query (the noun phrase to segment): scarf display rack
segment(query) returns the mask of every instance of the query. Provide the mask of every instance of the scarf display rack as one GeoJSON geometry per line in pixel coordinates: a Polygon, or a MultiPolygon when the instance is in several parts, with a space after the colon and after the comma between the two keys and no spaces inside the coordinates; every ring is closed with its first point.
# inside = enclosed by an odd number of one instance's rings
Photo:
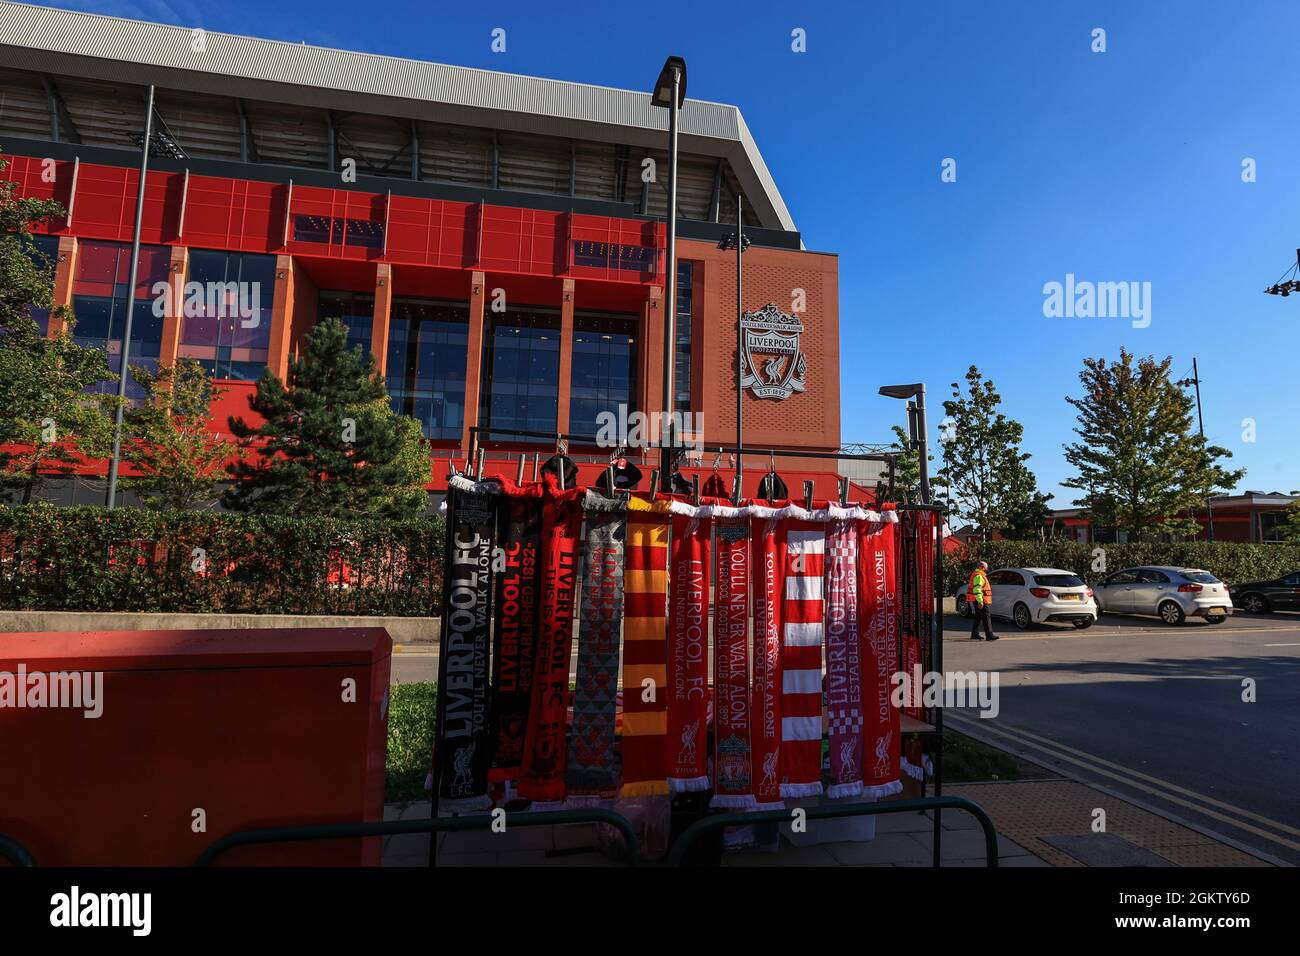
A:
{"type": "MultiPolygon", "coordinates": [[[[942,710],[917,701],[895,715],[896,741],[878,727],[872,738],[866,685],[877,677],[857,656],[856,623],[846,646],[841,623],[869,597],[872,531],[890,525],[890,587],[895,597],[887,626],[894,671],[942,673],[942,508],[848,500],[857,487],[841,476],[836,500],[813,500],[813,482],[805,481],[801,497],[775,502],[740,498],[737,481],[730,500],[700,496],[698,474],[686,494],[563,487],[563,479],[538,470],[545,449],[519,455],[515,475],[485,474],[488,436],[554,441],[562,454],[569,444],[597,446],[589,436],[474,427],[464,471],[452,466],[448,479],[443,610],[431,780],[431,816],[482,812],[492,805],[488,781],[511,797],[532,801],[529,814],[595,805],[617,791],[620,762],[623,796],[714,791],[713,811],[760,810],[823,792],[822,747],[829,747],[830,798],[878,800],[898,792],[897,783],[877,784],[870,768],[883,760],[913,779],[924,799],[928,778],[936,800],[942,796],[942,710]],[[777,664],[784,684],[770,694],[779,740],[764,750],[753,730],[742,746],[732,729],[736,712],[758,726],[764,664],[777,664]],[[854,708],[835,708],[826,682],[848,687],[854,708]],[[669,700],[655,708],[641,705],[644,687],[663,688],[669,700]],[[522,593],[538,596],[533,615],[512,614],[522,593]],[[831,649],[854,665],[832,674],[831,649]],[[576,642],[579,670],[571,692],[570,658],[576,642]],[[776,582],[763,580],[763,566],[784,568],[776,582]],[[711,592],[715,665],[709,669],[711,592]],[[797,647],[803,633],[815,635],[806,654],[797,647]],[[495,555],[503,551],[507,571],[494,573],[495,555]],[[746,688],[744,668],[752,667],[754,690],[746,688]],[[774,787],[773,765],[783,768],[779,787],[774,787]],[[735,600],[738,614],[717,602],[735,600]],[[646,753],[669,757],[645,764],[646,753]]],[[[894,454],[821,452],[746,447],[750,458],[792,457],[886,462],[893,477],[894,454]]],[[[932,805],[934,866],[941,855],[941,805],[932,805]]]]}

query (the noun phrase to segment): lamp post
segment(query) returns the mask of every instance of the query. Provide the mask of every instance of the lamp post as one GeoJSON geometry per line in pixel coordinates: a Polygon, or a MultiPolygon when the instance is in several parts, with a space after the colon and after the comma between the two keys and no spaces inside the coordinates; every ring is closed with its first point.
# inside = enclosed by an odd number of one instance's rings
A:
{"type": "Polygon", "coordinates": [[[879,390],[879,395],[904,400],[915,399],[915,403],[908,401],[909,430],[918,450],[921,504],[931,504],[928,468],[928,449],[924,383],[882,386],[879,390]]]}
{"type": "Polygon", "coordinates": [[[738,501],[743,495],[743,335],[743,253],[751,243],[743,232],[743,196],[737,195],[737,231],[727,235],[717,245],[723,251],[736,249],[736,306],[737,310],[736,369],[736,388],[737,406],[736,429],[736,487],[734,496],[738,501]]]}
{"type": "MultiPolygon", "coordinates": [[[[663,361],[663,409],[671,423],[675,405],[674,385],[676,297],[676,225],[678,138],[678,113],[685,100],[687,80],[685,60],[677,56],[668,56],[656,81],[651,98],[652,106],[667,109],[669,114],[669,173],[667,219],[667,273],[665,279],[665,297],[667,301],[665,312],[663,361]]],[[[671,491],[673,458],[670,426],[670,441],[661,447],[661,490],[671,491]]]]}
{"type": "Polygon", "coordinates": [[[120,463],[125,400],[128,377],[133,314],[135,303],[141,240],[141,232],[150,147],[153,136],[153,121],[155,88],[150,84],[147,95],[145,128],[141,148],[139,178],[129,274],[129,281],[120,362],[120,370],[117,393],[118,403],[115,414],[114,437],[108,477],[106,496],[106,508],[111,509],[115,508],[116,489],[120,463]]]}

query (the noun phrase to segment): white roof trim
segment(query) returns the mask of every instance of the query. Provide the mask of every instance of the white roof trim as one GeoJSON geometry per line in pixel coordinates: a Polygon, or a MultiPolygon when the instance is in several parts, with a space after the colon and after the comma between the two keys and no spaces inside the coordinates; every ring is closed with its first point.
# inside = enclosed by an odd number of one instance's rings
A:
{"type": "MultiPolygon", "coordinates": [[[[449,122],[663,148],[668,112],[652,106],[647,93],[206,31],[204,53],[193,50],[194,29],[0,0],[0,48],[5,66],[48,72],[70,67],[89,77],[232,96],[261,97],[305,104],[315,101],[329,108],[347,109],[349,103],[323,91],[386,98],[388,103],[367,99],[366,107],[376,112],[449,122]]],[[[679,117],[682,150],[727,159],[764,227],[794,231],[796,226],[737,107],[688,98],[679,117]]]]}

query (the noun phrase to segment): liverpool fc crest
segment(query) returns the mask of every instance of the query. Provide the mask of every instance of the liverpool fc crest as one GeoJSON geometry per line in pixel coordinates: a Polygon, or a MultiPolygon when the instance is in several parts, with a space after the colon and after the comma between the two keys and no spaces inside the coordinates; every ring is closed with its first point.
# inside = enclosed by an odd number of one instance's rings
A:
{"type": "Polygon", "coordinates": [[[806,359],[800,351],[800,337],[805,328],[798,318],[781,312],[774,304],[770,303],[757,312],[744,314],[742,328],[743,353],[741,357],[741,387],[750,389],[755,398],[786,399],[794,392],[804,392],[806,383],[806,359]]]}

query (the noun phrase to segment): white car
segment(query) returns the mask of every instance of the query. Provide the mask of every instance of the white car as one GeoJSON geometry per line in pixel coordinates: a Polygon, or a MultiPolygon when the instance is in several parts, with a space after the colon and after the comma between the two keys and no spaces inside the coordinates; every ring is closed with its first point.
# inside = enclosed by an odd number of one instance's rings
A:
{"type": "MultiPolygon", "coordinates": [[[[1081,578],[1069,571],[1047,568],[1005,568],[988,573],[992,594],[991,616],[1010,620],[1020,629],[1026,629],[1035,623],[1069,623],[1080,630],[1091,627],[1099,614],[1093,591],[1081,578]]],[[[962,584],[956,595],[957,612],[965,618],[972,614],[966,595],[967,586],[962,584]]]]}

